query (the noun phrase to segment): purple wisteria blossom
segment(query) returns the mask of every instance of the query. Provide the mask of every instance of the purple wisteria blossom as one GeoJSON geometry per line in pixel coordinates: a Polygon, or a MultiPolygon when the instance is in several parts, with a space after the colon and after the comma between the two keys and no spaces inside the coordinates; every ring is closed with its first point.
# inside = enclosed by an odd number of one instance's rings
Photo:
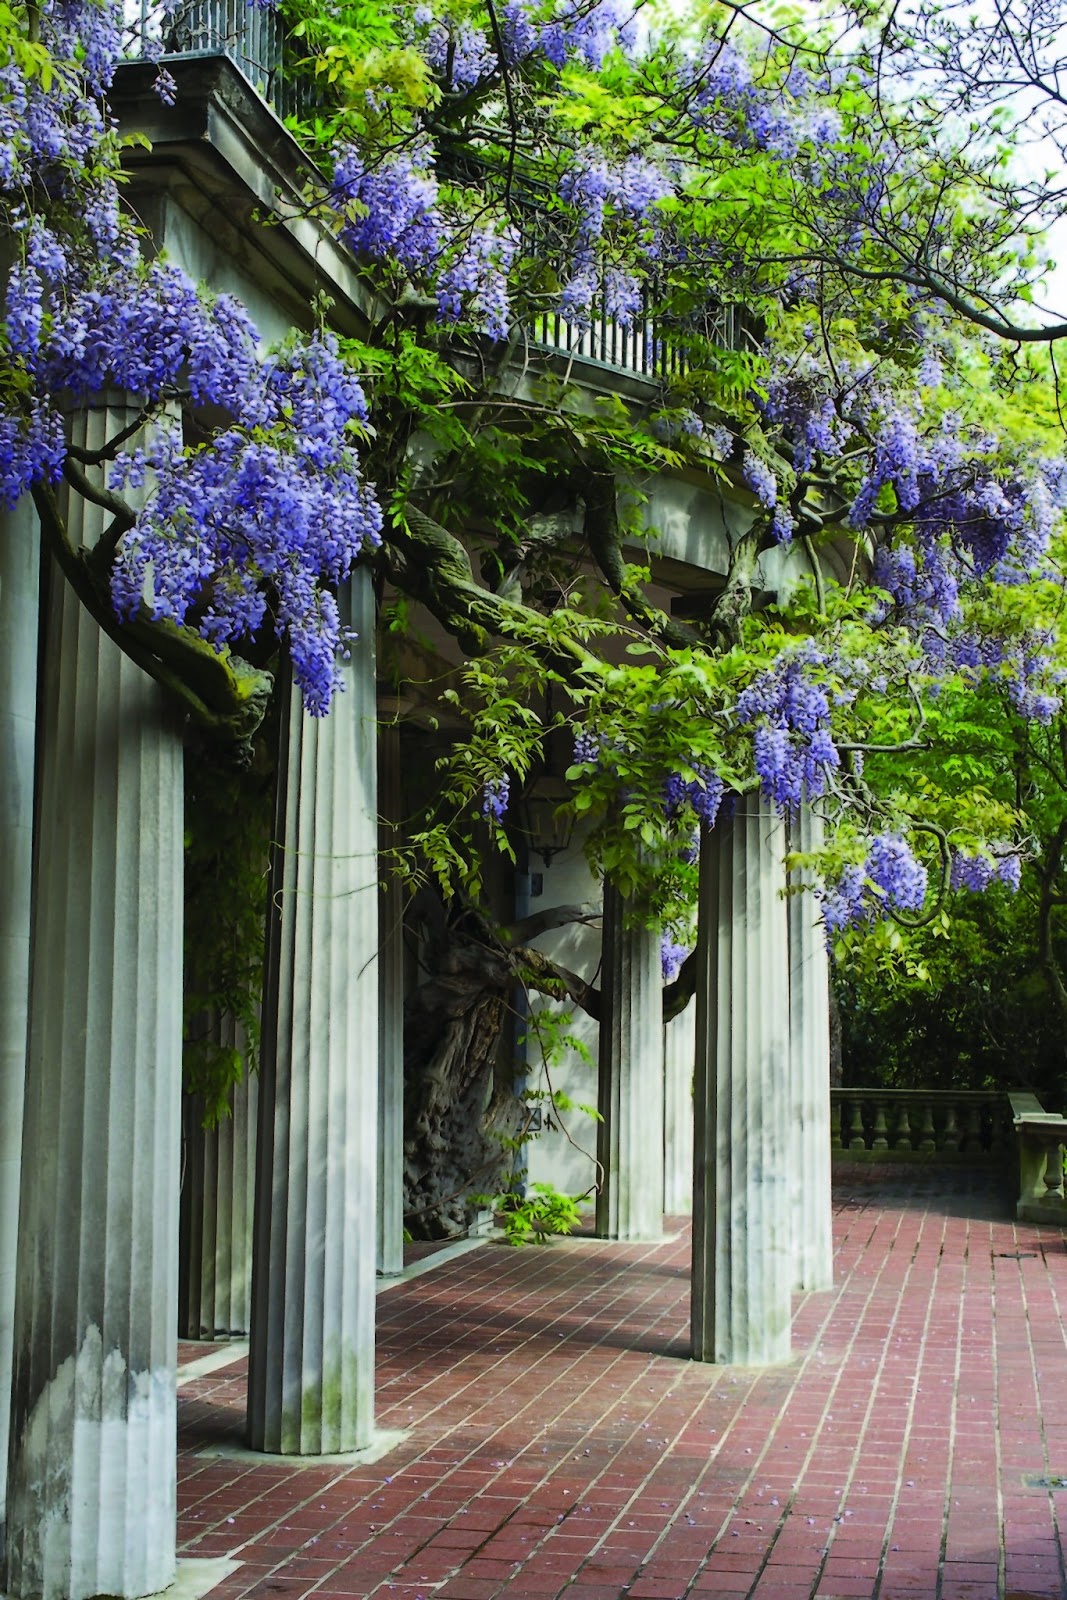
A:
{"type": "Polygon", "coordinates": [[[500,823],[507,812],[510,795],[510,779],[506,774],[485,781],[482,791],[482,815],[488,820],[500,823]]]}
{"type": "Polygon", "coordinates": [[[374,162],[353,144],[336,153],[330,199],[339,217],[341,236],[356,253],[386,264],[395,263],[411,273],[433,267],[446,243],[432,152],[425,143],[386,155],[374,162]]]}
{"type": "Polygon", "coordinates": [[[835,882],[823,886],[817,893],[828,938],[851,927],[872,921],[893,910],[914,914],[921,911],[926,897],[928,878],[926,868],[916,858],[907,842],[898,834],[884,834],[873,838],[863,866],[854,864],[847,866],[835,882]]]}
{"type": "Polygon", "coordinates": [[[573,761],[576,765],[583,764],[596,765],[599,759],[601,751],[601,741],[598,735],[590,729],[579,727],[574,730],[573,761]]]}
{"type": "Polygon", "coordinates": [[[690,946],[673,939],[668,932],[661,936],[660,952],[663,983],[672,984],[678,976],[683,963],[690,953],[690,946]]]}
{"type": "Polygon", "coordinates": [[[991,846],[989,852],[981,851],[970,853],[953,850],[950,872],[950,886],[954,889],[963,889],[978,893],[983,892],[994,882],[1004,884],[1013,892],[1017,892],[1021,882],[1022,861],[1019,852],[1007,844],[1002,842],[991,846]]]}
{"type": "Polygon", "coordinates": [[[721,779],[709,766],[694,762],[691,768],[693,776],[687,777],[677,772],[667,775],[664,795],[666,814],[669,820],[677,819],[687,808],[705,826],[714,827],[726,789],[721,779]]]}
{"type": "Polygon", "coordinates": [[[511,325],[508,276],[518,248],[518,241],[512,230],[482,225],[473,229],[468,237],[464,239],[438,278],[437,293],[440,314],[442,321],[457,321],[466,314],[490,339],[501,340],[507,338],[511,325]]]}
{"type": "Polygon", "coordinates": [[[135,614],[146,594],[151,615],[181,624],[196,607],[198,631],[219,648],[256,632],[268,622],[268,589],[274,596],[269,623],[286,645],[307,710],[324,715],[340,682],[338,658],[344,646],[332,587],[345,580],[362,549],[380,543],[381,513],[372,491],[362,482],[351,426],[366,418],[366,400],[329,335],[262,362],[258,398],[250,422],[219,431],[206,446],[190,452],[179,432],[159,436],[149,447],[118,458],[111,478],[115,487],[151,485],[146,504],[120,545],[112,577],[112,595],[119,616],[135,614]]]}
{"type": "Polygon", "coordinates": [[[769,464],[751,450],[747,450],[743,458],[742,467],[742,475],[746,484],[756,495],[761,504],[768,509],[775,507],[778,502],[778,484],[776,476],[769,464]]]}
{"type": "Polygon", "coordinates": [[[829,665],[828,657],[811,642],[781,656],[774,666],[761,673],[738,697],[735,712],[739,724],[752,726],[754,763],[763,794],[780,808],[788,810],[825,793],[829,774],[840,765],[840,757],[831,733],[831,699],[818,679],[829,665]]]}

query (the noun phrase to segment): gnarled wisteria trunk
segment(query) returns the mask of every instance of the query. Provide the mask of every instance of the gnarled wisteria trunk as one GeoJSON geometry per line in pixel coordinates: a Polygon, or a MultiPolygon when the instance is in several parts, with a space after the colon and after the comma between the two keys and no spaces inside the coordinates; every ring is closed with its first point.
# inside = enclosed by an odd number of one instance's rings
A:
{"type": "Polygon", "coordinates": [[[506,1185],[515,1159],[500,1141],[518,1132],[522,1110],[514,1095],[514,1069],[502,1056],[510,1035],[515,978],[508,964],[483,943],[466,939],[457,931],[437,956],[433,973],[408,1000],[405,1015],[404,1208],[406,1225],[416,1239],[465,1236],[471,1219],[470,1194],[498,1192],[506,1185]]]}

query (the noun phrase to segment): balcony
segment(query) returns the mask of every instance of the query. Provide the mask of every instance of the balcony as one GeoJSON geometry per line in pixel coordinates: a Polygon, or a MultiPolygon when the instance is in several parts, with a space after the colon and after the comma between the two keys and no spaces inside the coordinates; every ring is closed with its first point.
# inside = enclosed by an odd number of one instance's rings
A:
{"type": "MultiPolygon", "coordinates": [[[[685,317],[665,316],[655,310],[655,290],[645,285],[640,310],[631,323],[624,324],[608,314],[601,300],[594,300],[588,319],[578,323],[554,311],[537,316],[525,330],[530,347],[554,356],[565,372],[575,363],[647,382],[660,383],[680,378],[688,369],[687,341],[694,336],[728,350],[749,349],[759,336],[754,323],[739,307],[707,302],[685,317]]],[[[136,41],[150,37],[162,45],[161,66],[225,58],[237,68],[250,90],[282,120],[309,115],[316,105],[313,87],[286,68],[282,25],[276,13],[239,0],[195,0],[160,25],[158,7],[149,0],[132,0],[131,33],[136,41]]],[[[552,217],[532,186],[523,191],[518,183],[512,185],[511,207],[527,252],[552,257],[552,217]]],[[[480,179],[471,160],[457,160],[449,176],[476,184],[480,179]]],[[[141,53],[138,42],[130,52],[134,58],[141,53]]]]}

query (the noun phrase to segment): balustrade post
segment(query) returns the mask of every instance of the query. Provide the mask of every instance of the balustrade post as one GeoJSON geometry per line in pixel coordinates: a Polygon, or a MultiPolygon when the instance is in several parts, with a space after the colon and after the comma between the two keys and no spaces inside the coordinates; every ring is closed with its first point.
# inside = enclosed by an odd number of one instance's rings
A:
{"type": "Polygon", "coordinates": [[[1019,1207],[1043,1203],[1045,1194],[1044,1180],[1048,1154],[1038,1140],[1026,1134],[1018,1134],[1019,1175],[1019,1207]]]}
{"type": "Polygon", "coordinates": [[[862,1152],[866,1150],[867,1146],[863,1122],[863,1101],[857,1093],[850,1101],[849,1149],[855,1152],[862,1152]]]}
{"type": "Polygon", "coordinates": [[[994,1113],[991,1134],[992,1146],[1003,1154],[1013,1151],[1016,1139],[1010,1107],[1005,1096],[1002,1101],[998,1113],[994,1113]]]}
{"type": "Polygon", "coordinates": [[[966,1155],[986,1159],[993,1165],[1004,1146],[1006,1129],[1012,1150],[1016,1143],[1014,1125],[1005,1119],[1001,1095],[982,1091],[914,1091],[858,1088],[833,1090],[830,1147],[844,1159],[848,1154],[858,1159],[868,1155],[876,1158],[891,1150],[903,1157],[913,1156],[917,1161],[941,1153],[950,1160],[966,1155]]]}
{"type": "Polygon", "coordinates": [[[955,1102],[949,1102],[946,1111],[946,1118],[942,1142],[943,1150],[950,1153],[958,1153],[960,1148],[960,1134],[957,1113],[957,1107],[955,1102]]]}
{"type": "Polygon", "coordinates": [[[889,1148],[887,1135],[886,1108],[884,1099],[880,1095],[875,1104],[875,1110],[872,1143],[870,1148],[874,1151],[885,1151],[889,1148]]]}
{"type": "Polygon", "coordinates": [[[913,1148],[912,1139],[912,1132],[907,1101],[901,1101],[899,1107],[896,1131],[895,1148],[903,1152],[911,1152],[913,1148]]]}

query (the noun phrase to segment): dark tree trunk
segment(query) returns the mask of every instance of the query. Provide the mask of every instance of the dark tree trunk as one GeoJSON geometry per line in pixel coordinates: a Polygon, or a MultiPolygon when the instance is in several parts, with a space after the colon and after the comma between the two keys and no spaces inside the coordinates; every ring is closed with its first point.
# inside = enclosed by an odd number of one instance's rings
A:
{"type": "Polygon", "coordinates": [[[435,1239],[465,1234],[474,1210],[471,1195],[501,1193],[517,1167],[513,1142],[522,1127],[525,1109],[515,1090],[521,1071],[515,1052],[516,1001],[522,988],[573,1003],[598,1018],[600,997],[592,985],[526,942],[549,930],[578,921],[600,921],[600,906],[590,904],[554,906],[509,926],[494,925],[478,909],[453,903],[447,908],[429,891],[421,893],[409,927],[420,930],[419,962],[427,978],[406,1000],[404,1032],[405,1226],[414,1238],[435,1239]]]}
{"type": "Polygon", "coordinates": [[[514,1092],[516,1069],[510,1049],[514,979],[508,959],[488,945],[465,940],[454,930],[434,975],[409,998],[405,1018],[405,1225],[414,1238],[433,1239],[465,1234],[471,1217],[471,1194],[500,1192],[512,1172],[515,1156],[503,1141],[516,1135],[523,1109],[514,1092]]]}

